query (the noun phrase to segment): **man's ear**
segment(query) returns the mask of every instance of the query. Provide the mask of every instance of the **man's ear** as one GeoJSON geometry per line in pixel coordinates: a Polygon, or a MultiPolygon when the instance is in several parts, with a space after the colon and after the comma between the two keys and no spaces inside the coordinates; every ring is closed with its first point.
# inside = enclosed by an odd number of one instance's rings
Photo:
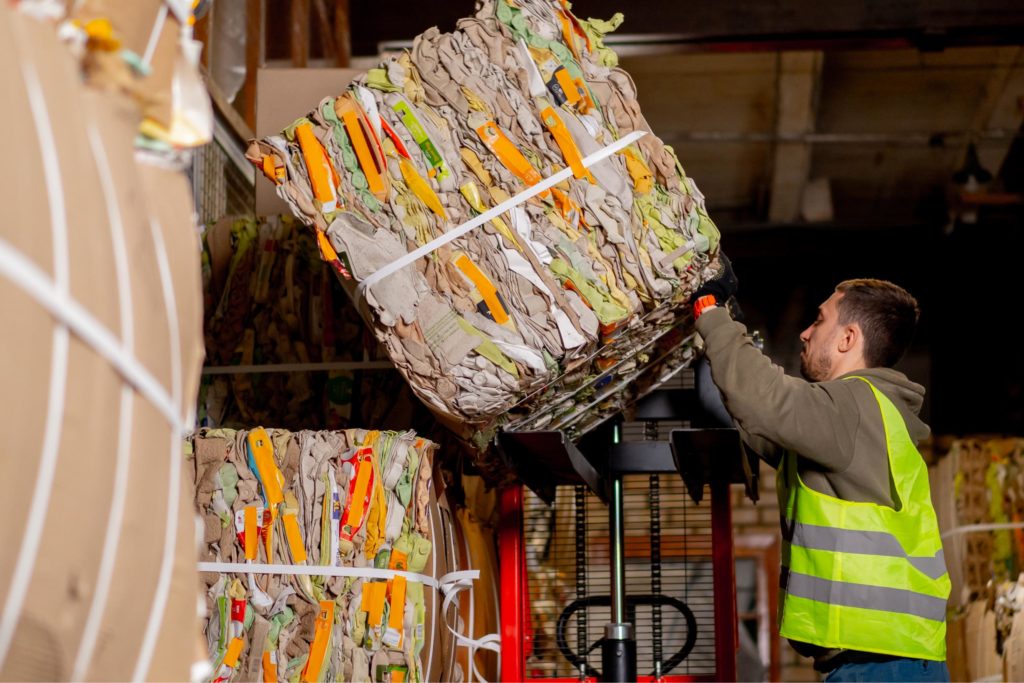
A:
{"type": "Polygon", "coordinates": [[[838,343],[838,350],[842,353],[847,353],[854,349],[862,338],[862,333],[858,323],[851,323],[841,327],[838,343]]]}

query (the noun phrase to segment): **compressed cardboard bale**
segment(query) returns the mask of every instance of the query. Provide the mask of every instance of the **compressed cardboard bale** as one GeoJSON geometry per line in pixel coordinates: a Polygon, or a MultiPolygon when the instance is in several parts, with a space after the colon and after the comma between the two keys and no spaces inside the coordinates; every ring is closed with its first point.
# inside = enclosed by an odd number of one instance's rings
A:
{"type": "MultiPolygon", "coordinates": [[[[450,510],[437,498],[432,480],[434,444],[411,433],[358,430],[293,432],[259,428],[248,431],[202,430],[189,444],[196,483],[195,504],[204,525],[203,560],[229,564],[203,568],[209,618],[205,629],[216,680],[240,681],[295,678],[358,680],[385,680],[385,674],[408,681],[456,680],[453,617],[442,613],[443,594],[415,577],[435,579],[467,567],[456,555],[450,510]],[[288,575],[286,566],[347,567],[347,577],[288,575]],[[276,565],[271,571],[247,574],[246,562],[276,565]],[[370,575],[377,570],[397,570],[411,575],[370,575]]],[[[447,611],[458,612],[457,601],[447,611]]]]}
{"type": "Polygon", "coordinates": [[[978,680],[1001,676],[1003,667],[1001,658],[997,650],[996,623],[995,614],[987,608],[987,600],[976,600],[968,606],[964,619],[964,648],[967,660],[967,680],[978,680]]]}
{"type": "Polygon", "coordinates": [[[954,589],[950,597],[954,607],[963,605],[974,597],[985,594],[990,583],[1006,581],[1018,576],[1024,568],[1024,530],[1017,527],[1024,521],[1024,439],[987,436],[959,439],[952,442],[948,455],[931,468],[937,488],[933,488],[933,496],[944,537],[947,563],[954,589]]]}
{"type": "Polygon", "coordinates": [[[180,437],[193,412],[202,349],[197,248],[189,187],[181,173],[151,167],[137,159],[133,145],[141,116],[137,104],[120,93],[98,93],[83,85],[80,63],[57,41],[55,27],[13,12],[9,3],[0,7],[0,85],[7,96],[0,120],[9,137],[11,160],[0,172],[6,217],[0,230],[0,297],[11,320],[0,365],[2,426],[9,439],[0,460],[0,478],[7,491],[0,563],[0,679],[21,679],[190,679],[199,643],[194,525],[181,460],[180,437]]]}
{"type": "MultiPolygon", "coordinates": [[[[1024,612],[1017,611],[1014,615],[1012,621],[1012,628],[1008,637],[1003,644],[1003,681],[1019,681],[1024,680],[1024,612]]],[[[951,671],[951,680],[960,680],[953,677],[951,671]]]]}
{"type": "Polygon", "coordinates": [[[946,642],[947,646],[947,664],[950,674],[950,681],[965,681],[969,680],[967,672],[967,658],[965,638],[965,618],[961,615],[950,616],[947,620],[946,642]]]}
{"type": "Polygon", "coordinates": [[[273,182],[294,213],[315,228],[323,258],[331,262],[392,361],[441,421],[483,449],[497,427],[586,429],[636,396],[637,377],[653,364],[648,388],[692,355],[692,327],[686,304],[695,289],[717,270],[718,232],[704,209],[704,199],[671,151],[650,130],[639,109],[634,84],[601,39],[619,22],[582,21],[555,0],[486,0],[449,35],[432,29],[417,37],[412,48],[356,78],[343,95],[329,98],[280,134],[252,142],[247,156],[273,182]],[[563,170],[566,179],[456,238],[455,228],[563,170]],[[638,131],[647,134],[587,169],[580,160],[638,131]],[[429,253],[392,272],[388,267],[426,244],[429,253]],[[674,348],[655,346],[670,337],[674,348]]]}
{"type": "Polygon", "coordinates": [[[964,564],[963,555],[964,543],[959,534],[949,534],[957,525],[956,501],[954,480],[956,471],[956,459],[950,452],[933,462],[928,468],[931,497],[942,537],[944,555],[951,583],[949,603],[951,608],[957,609],[970,600],[964,597],[964,564]]]}
{"type": "Polygon", "coordinates": [[[420,424],[411,415],[419,405],[404,379],[392,369],[327,265],[319,259],[313,234],[291,216],[272,216],[257,220],[249,218],[224,219],[205,229],[203,283],[206,306],[205,326],[207,364],[219,369],[204,378],[200,399],[199,425],[209,427],[237,427],[265,423],[293,429],[336,429],[370,423],[385,428],[402,428],[420,424]],[[296,366],[311,363],[345,362],[357,365],[364,360],[384,361],[377,370],[330,369],[298,371],[296,366]],[[224,367],[234,365],[294,365],[288,372],[251,373],[224,367]]]}

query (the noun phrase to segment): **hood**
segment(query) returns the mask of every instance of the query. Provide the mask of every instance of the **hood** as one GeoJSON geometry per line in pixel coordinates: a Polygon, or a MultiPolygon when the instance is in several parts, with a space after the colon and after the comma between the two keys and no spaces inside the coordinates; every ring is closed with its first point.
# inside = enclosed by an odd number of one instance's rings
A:
{"type": "Polygon", "coordinates": [[[912,381],[901,372],[890,368],[870,368],[847,374],[864,377],[872,382],[876,388],[887,396],[899,410],[905,421],[911,438],[917,443],[930,435],[930,427],[920,419],[919,414],[924,401],[925,389],[922,385],[912,381]]]}

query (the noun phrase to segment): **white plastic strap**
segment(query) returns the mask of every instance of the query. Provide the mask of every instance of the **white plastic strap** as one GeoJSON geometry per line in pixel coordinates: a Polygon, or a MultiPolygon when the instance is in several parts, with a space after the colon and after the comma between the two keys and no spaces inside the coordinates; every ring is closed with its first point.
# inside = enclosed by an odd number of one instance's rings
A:
{"type": "Polygon", "coordinates": [[[976,532],[1006,530],[1020,529],[1024,529],[1024,522],[1011,522],[1009,523],[984,523],[974,524],[957,527],[941,534],[941,538],[946,539],[968,533],[976,532]]]}
{"type": "MultiPolygon", "coordinates": [[[[467,636],[451,626],[445,617],[449,607],[459,592],[472,587],[472,581],[460,580],[452,583],[449,590],[444,592],[446,596],[442,606],[441,617],[444,621],[447,628],[454,637],[458,647],[465,647],[469,649],[469,666],[471,670],[469,674],[471,681],[474,677],[482,683],[489,683],[477,669],[474,654],[476,650],[488,650],[500,654],[501,650],[500,645],[501,635],[496,633],[485,635],[478,639],[467,636]]],[[[462,626],[460,618],[457,625],[462,626]]]]}
{"type": "Polygon", "coordinates": [[[162,4],[159,10],[148,40],[143,57],[143,61],[148,68],[150,66],[168,15],[169,9],[166,4],[162,4]]]}
{"type": "MultiPolygon", "coordinates": [[[[357,290],[359,297],[365,298],[365,291],[371,286],[437,249],[508,211],[567,179],[573,176],[572,168],[567,167],[481,214],[465,222],[441,236],[375,271],[359,283],[357,290]]],[[[645,135],[647,131],[635,131],[582,159],[583,168],[588,168],[630,145],[645,135]]]]}
{"type": "Polygon", "coordinates": [[[255,563],[200,562],[197,569],[202,572],[321,576],[390,579],[401,576],[411,581],[415,581],[439,590],[446,595],[446,606],[449,597],[466,587],[479,578],[479,570],[467,570],[452,572],[437,578],[428,575],[405,571],[364,567],[323,566],[307,565],[291,565],[255,563]]]}
{"type": "Polygon", "coordinates": [[[157,408],[179,435],[184,434],[181,417],[177,414],[177,406],[165,389],[134,355],[126,351],[122,342],[118,339],[84,307],[65,292],[60,291],[47,274],[7,241],[0,238],[0,276],[5,277],[34,299],[64,326],[72,332],[112,366],[125,380],[157,408]]]}

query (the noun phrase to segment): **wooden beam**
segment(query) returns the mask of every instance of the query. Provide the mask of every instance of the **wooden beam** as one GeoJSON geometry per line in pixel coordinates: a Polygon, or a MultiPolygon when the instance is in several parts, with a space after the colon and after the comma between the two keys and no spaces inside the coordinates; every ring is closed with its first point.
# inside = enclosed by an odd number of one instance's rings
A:
{"type": "Polygon", "coordinates": [[[323,56],[326,60],[337,61],[337,46],[336,37],[334,31],[334,26],[328,13],[325,0],[313,0],[313,6],[316,13],[316,19],[320,27],[320,32],[323,50],[323,56]]]}
{"type": "Polygon", "coordinates": [[[351,51],[350,5],[349,0],[335,0],[334,31],[335,43],[338,49],[336,55],[336,66],[343,68],[349,68],[351,59],[351,51]]]}
{"type": "Polygon", "coordinates": [[[209,37],[213,13],[208,10],[203,17],[196,21],[193,27],[193,38],[203,44],[203,49],[201,55],[201,65],[205,68],[209,69],[210,46],[209,37]]]}
{"type": "Polygon", "coordinates": [[[256,124],[257,71],[263,65],[263,0],[247,0],[246,12],[245,80],[242,91],[243,103],[242,111],[245,122],[250,130],[255,130],[256,124]]]}
{"type": "MultiPolygon", "coordinates": [[[[1024,48],[1017,47],[998,48],[996,61],[974,115],[970,129],[974,133],[996,130],[1018,130],[1024,121],[1024,48]]],[[[977,145],[979,160],[984,168],[997,175],[1013,140],[1009,138],[977,145]]],[[[964,159],[961,154],[958,163],[964,159]]]]}
{"type": "Polygon", "coordinates": [[[292,66],[302,68],[307,67],[309,58],[310,8],[310,0],[291,0],[290,9],[290,47],[292,66]]]}
{"type": "MultiPolygon", "coordinates": [[[[822,52],[785,52],[778,55],[777,99],[776,116],[776,133],[781,136],[803,135],[814,131],[818,96],[820,90],[823,56],[822,52]]],[[[790,222],[799,218],[803,193],[810,172],[811,148],[807,142],[779,142],[775,146],[768,216],[770,222],[790,222]]]]}
{"type": "Polygon", "coordinates": [[[214,107],[224,120],[233,133],[238,137],[241,142],[245,142],[255,137],[254,130],[248,123],[228,101],[205,68],[201,68],[200,72],[212,103],[214,107]]]}

